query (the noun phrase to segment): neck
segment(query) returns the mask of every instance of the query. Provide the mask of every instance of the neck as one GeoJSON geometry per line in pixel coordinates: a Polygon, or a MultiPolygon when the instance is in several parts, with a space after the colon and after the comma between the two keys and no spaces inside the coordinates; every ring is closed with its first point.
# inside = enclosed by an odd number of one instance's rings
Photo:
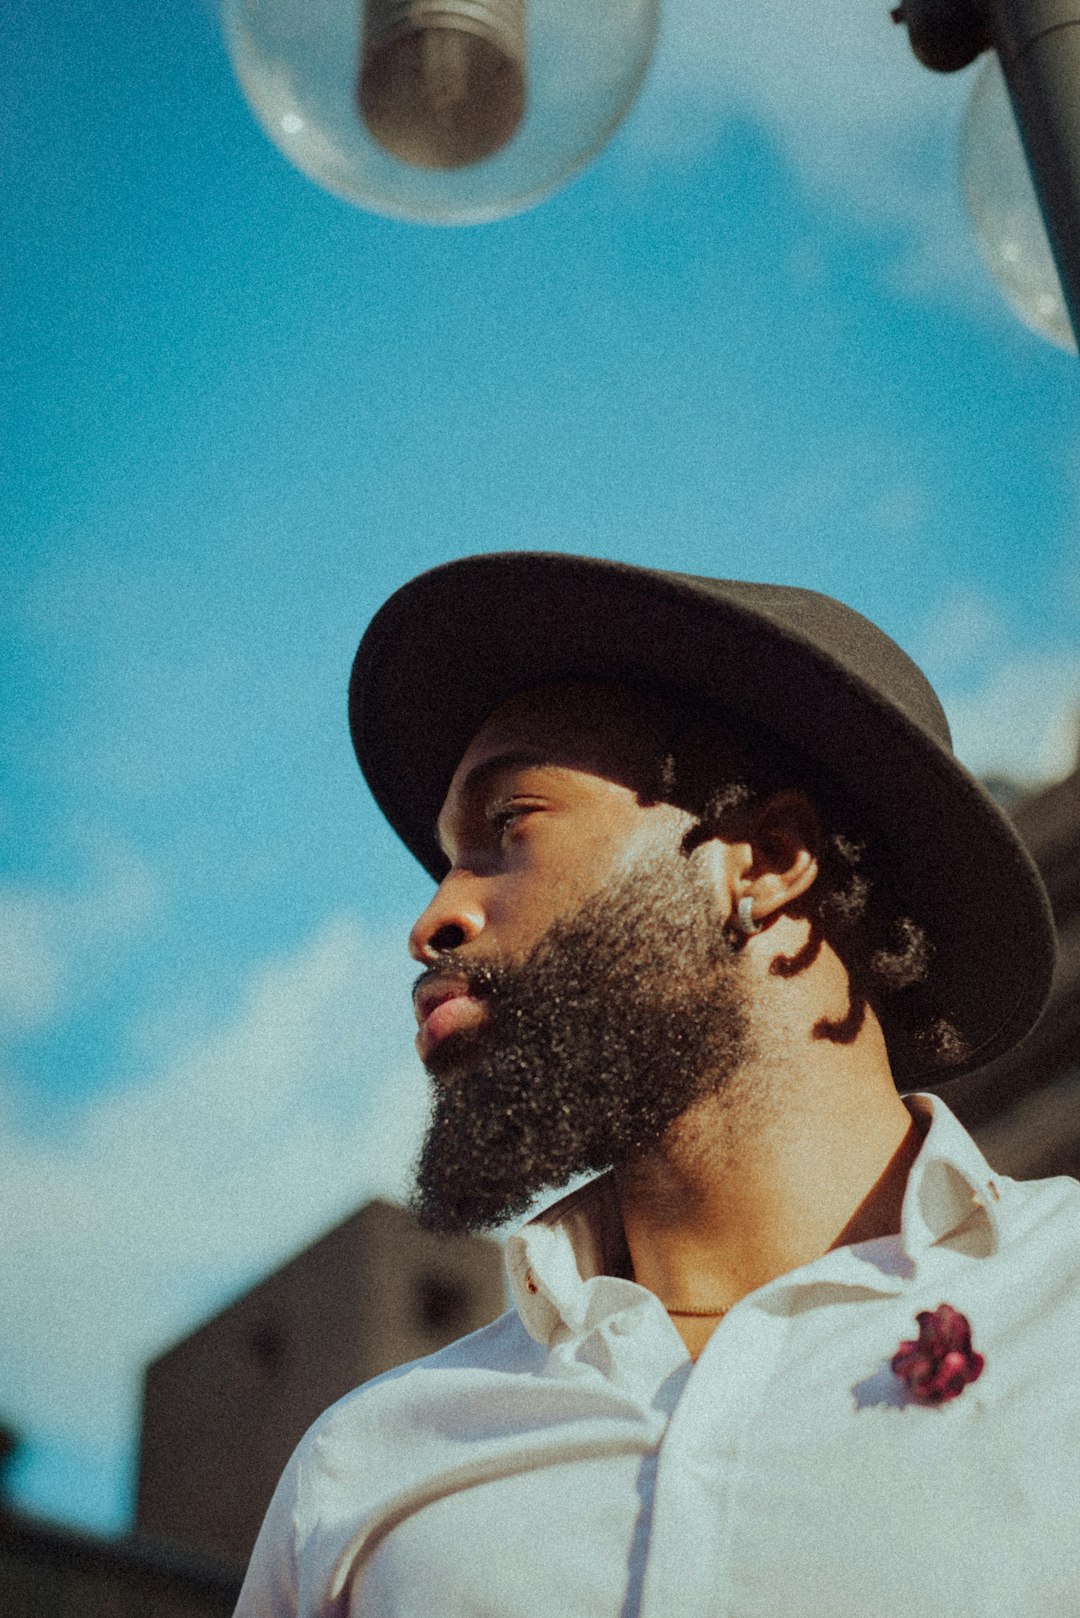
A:
{"type": "MultiPolygon", "coordinates": [[[[759,1052],[720,1093],[700,1101],[677,1121],[654,1152],[617,1175],[621,1211],[635,1278],[669,1305],[720,1312],[749,1292],[837,1247],[897,1231],[908,1173],[922,1141],[894,1085],[879,1024],[869,1011],[858,1036],[843,1045],[814,1036],[818,1018],[795,1018],[781,1036],[759,1042],[759,1052]]],[[[716,1317],[682,1316],[674,1321],[694,1355],[716,1326],[716,1317]]]]}

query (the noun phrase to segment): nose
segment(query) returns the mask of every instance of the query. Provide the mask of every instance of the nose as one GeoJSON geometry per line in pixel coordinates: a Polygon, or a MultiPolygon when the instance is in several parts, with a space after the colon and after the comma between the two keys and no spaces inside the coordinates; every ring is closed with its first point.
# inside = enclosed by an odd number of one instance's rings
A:
{"type": "Polygon", "coordinates": [[[476,896],[467,885],[464,872],[452,872],[442,883],[430,903],[417,920],[409,935],[409,954],[420,964],[431,965],[444,953],[462,947],[476,938],[484,930],[486,917],[476,896]]]}

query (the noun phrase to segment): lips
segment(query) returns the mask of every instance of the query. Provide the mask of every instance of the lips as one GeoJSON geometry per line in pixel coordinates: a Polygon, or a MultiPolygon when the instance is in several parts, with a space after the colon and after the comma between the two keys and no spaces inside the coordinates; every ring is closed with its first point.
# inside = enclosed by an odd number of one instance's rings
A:
{"type": "Polygon", "coordinates": [[[476,1025],[487,1015],[481,1000],[471,992],[468,980],[459,976],[422,980],[414,993],[414,1007],[419,1025],[415,1046],[422,1061],[426,1061],[434,1048],[451,1034],[476,1025]]]}

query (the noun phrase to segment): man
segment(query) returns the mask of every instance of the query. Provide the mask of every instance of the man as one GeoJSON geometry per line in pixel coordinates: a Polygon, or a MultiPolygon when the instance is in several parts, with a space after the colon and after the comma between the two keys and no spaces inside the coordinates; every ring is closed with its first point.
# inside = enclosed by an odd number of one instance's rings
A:
{"type": "Polygon", "coordinates": [[[1006,818],[952,758],[943,714],[923,676],[890,640],[845,606],[808,592],[662,574],[591,559],[529,554],[467,558],[411,582],[378,613],[358,652],[351,694],[352,734],[362,768],[387,818],[440,885],[413,931],[419,1052],[434,1080],[433,1112],[417,1175],[417,1211],[434,1229],[485,1229],[523,1211],[539,1191],[600,1171],[509,1239],[508,1268],[516,1308],[487,1329],[362,1388],[326,1413],[296,1450],[265,1521],[237,1611],[246,1618],[345,1613],[382,1618],[640,1618],[890,1618],[936,1609],[958,1618],[1031,1618],[1080,1611],[1080,1396],[1071,1358],[1080,1335],[1080,1188],[1068,1180],[1021,1185],[994,1174],[940,1099],[900,1092],[965,1071],[1013,1046],[1038,1016],[1053,970],[1053,936],[1044,893],[1006,818]]]}

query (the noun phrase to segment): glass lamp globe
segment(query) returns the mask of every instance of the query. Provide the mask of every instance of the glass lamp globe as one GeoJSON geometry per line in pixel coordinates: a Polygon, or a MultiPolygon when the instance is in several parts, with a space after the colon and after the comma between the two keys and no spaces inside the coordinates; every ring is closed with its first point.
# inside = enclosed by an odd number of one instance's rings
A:
{"type": "Polygon", "coordinates": [[[989,52],[976,76],[960,135],[960,178],[981,257],[1015,313],[1034,332],[1072,353],[1077,349],[1061,287],[997,52],[989,52]]]}
{"type": "Polygon", "coordinates": [[[237,79],[262,129],[290,161],[321,186],[366,210],[405,220],[447,225],[483,223],[531,206],[571,177],[606,143],[631,108],[654,50],[660,0],[220,0],[224,34],[237,79]]]}

